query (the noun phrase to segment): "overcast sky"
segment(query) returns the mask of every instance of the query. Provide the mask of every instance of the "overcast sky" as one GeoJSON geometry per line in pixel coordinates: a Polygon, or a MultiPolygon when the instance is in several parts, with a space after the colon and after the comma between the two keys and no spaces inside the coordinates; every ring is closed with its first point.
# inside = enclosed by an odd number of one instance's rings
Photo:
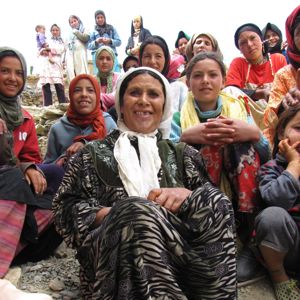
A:
{"type": "Polygon", "coordinates": [[[0,23],[0,34],[1,46],[13,46],[24,54],[29,66],[34,65],[37,51],[35,36],[35,25],[43,23],[46,27],[46,34],[50,37],[50,27],[54,22],[61,26],[63,39],[68,36],[70,29],[67,18],[72,14],[79,16],[87,29],[93,30],[95,24],[94,17],[94,12],[99,9],[104,10],[107,22],[115,27],[121,37],[122,45],[117,48],[120,62],[125,58],[125,49],[130,32],[132,18],[137,15],[142,15],[144,22],[144,27],[150,30],[152,34],[160,35],[166,40],[172,53],[178,32],[182,30],[191,36],[195,32],[208,32],[215,36],[223,53],[226,64],[230,63],[233,58],[239,55],[239,51],[235,47],[233,37],[236,29],[241,25],[249,22],[254,23],[262,28],[269,22],[276,24],[285,36],[285,21],[287,17],[298,4],[296,0],[286,0],[282,2],[277,2],[273,0],[210,0],[206,1],[196,0],[145,0],[88,0],[84,1],[54,0],[47,1],[31,0],[11,0],[2,4],[0,23]]]}

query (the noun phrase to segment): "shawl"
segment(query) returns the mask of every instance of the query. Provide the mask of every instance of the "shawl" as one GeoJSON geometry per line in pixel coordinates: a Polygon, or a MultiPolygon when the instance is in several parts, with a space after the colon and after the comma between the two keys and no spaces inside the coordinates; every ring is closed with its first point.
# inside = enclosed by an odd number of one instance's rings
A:
{"type": "Polygon", "coordinates": [[[100,85],[100,86],[105,84],[102,84],[106,82],[106,93],[108,94],[113,92],[113,73],[114,68],[115,60],[116,59],[115,54],[111,47],[107,46],[102,46],[96,51],[95,55],[96,61],[101,52],[105,50],[110,54],[111,58],[112,56],[113,64],[112,69],[108,72],[102,72],[98,67],[97,79],[100,85]]]}
{"type": "MultiPolygon", "coordinates": [[[[226,117],[247,121],[247,111],[244,104],[241,100],[234,98],[228,94],[221,92],[218,96],[222,98],[222,106],[221,115],[228,116],[226,117]]],[[[195,108],[193,94],[189,91],[187,98],[182,107],[180,118],[181,128],[184,130],[200,123],[198,115],[195,108]]]]}
{"type": "Polygon", "coordinates": [[[162,119],[159,127],[161,130],[164,138],[169,137],[172,113],[171,99],[170,96],[169,85],[165,77],[160,73],[153,69],[145,67],[138,67],[140,68],[131,69],[122,76],[118,82],[116,93],[116,109],[118,116],[118,129],[122,132],[116,142],[114,149],[114,156],[118,164],[119,175],[126,190],[129,196],[136,196],[147,197],[149,192],[154,188],[159,188],[158,173],[161,166],[161,161],[158,149],[156,136],[159,130],[146,134],[131,131],[126,125],[121,116],[120,99],[123,95],[120,95],[120,90],[125,79],[132,74],[143,70],[155,73],[160,77],[164,85],[166,92],[166,96],[162,119]],[[136,150],[130,142],[130,137],[137,137],[139,158],[136,150]]]}
{"type": "Polygon", "coordinates": [[[91,134],[84,136],[77,136],[73,139],[74,142],[79,141],[82,139],[89,141],[97,139],[103,139],[106,135],[106,130],[104,118],[100,106],[100,88],[97,81],[93,76],[86,74],[80,74],[73,79],[70,84],[69,88],[69,92],[70,104],[66,113],[68,120],[73,123],[81,127],[86,127],[91,124],[94,130],[91,134]],[[96,97],[96,105],[94,110],[88,115],[79,115],[76,111],[74,107],[74,103],[73,96],[76,85],[80,79],[86,79],[90,80],[95,89],[96,97]]]}
{"type": "Polygon", "coordinates": [[[186,49],[186,54],[188,61],[190,61],[194,55],[193,51],[193,47],[198,37],[203,36],[207,37],[211,42],[212,44],[213,52],[217,52],[217,53],[221,58],[223,61],[223,55],[219,47],[218,42],[214,36],[208,33],[197,33],[195,34],[194,34],[187,44],[186,49]]]}
{"type": "Polygon", "coordinates": [[[25,60],[22,54],[16,50],[12,48],[8,47],[0,47],[0,59],[6,56],[14,55],[20,60],[23,71],[23,85],[16,95],[12,97],[8,97],[4,95],[0,92],[0,118],[5,121],[9,131],[13,132],[12,131],[23,123],[23,116],[21,106],[18,100],[19,96],[24,89],[27,75],[27,68],[25,60]]]}
{"type": "Polygon", "coordinates": [[[287,50],[287,55],[289,59],[290,62],[295,69],[298,69],[300,66],[300,52],[297,48],[294,41],[294,29],[297,17],[300,15],[300,6],[299,4],[288,17],[286,21],[285,27],[286,31],[286,37],[288,45],[287,50]]]}

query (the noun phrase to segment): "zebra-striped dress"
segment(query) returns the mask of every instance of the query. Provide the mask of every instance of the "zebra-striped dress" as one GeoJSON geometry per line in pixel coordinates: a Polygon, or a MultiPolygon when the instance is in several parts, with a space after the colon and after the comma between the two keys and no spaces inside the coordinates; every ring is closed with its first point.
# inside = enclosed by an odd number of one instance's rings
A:
{"type": "MultiPolygon", "coordinates": [[[[128,197],[118,175],[117,164],[113,156],[113,146],[119,135],[119,131],[115,131],[103,141],[92,142],[79,153],[72,158],[62,184],[53,202],[53,207],[57,229],[61,233],[68,245],[77,249],[77,257],[81,265],[80,272],[82,295],[84,299],[236,299],[236,287],[235,234],[233,212],[229,199],[221,192],[207,181],[202,163],[197,151],[186,145],[182,146],[181,158],[178,152],[179,146],[167,147],[164,155],[160,152],[163,164],[159,174],[161,186],[165,186],[168,181],[171,186],[176,186],[175,180],[181,172],[183,186],[193,191],[183,204],[176,215],[149,200],[137,197],[128,197]],[[93,228],[96,212],[104,206],[112,207],[110,212],[99,227],[93,228]]],[[[137,141],[132,138],[132,145],[137,141]]]]}

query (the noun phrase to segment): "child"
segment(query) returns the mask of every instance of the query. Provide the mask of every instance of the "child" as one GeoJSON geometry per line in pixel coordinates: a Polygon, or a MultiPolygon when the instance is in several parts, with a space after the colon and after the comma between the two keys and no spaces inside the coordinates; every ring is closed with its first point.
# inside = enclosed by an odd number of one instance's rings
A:
{"type": "Polygon", "coordinates": [[[300,236],[299,232],[300,218],[300,180],[299,182],[300,171],[300,104],[282,113],[278,123],[274,142],[273,159],[262,166],[259,172],[259,187],[263,201],[268,207],[263,210],[255,219],[256,241],[264,262],[273,282],[277,300],[290,299],[300,299],[300,291],[293,279],[289,279],[286,270],[296,272],[300,272],[300,236]]]}
{"type": "Polygon", "coordinates": [[[43,25],[38,25],[35,27],[35,31],[38,33],[36,35],[37,47],[39,51],[39,54],[43,56],[48,56],[51,63],[55,63],[54,62],[52,55],[51,50],[48,43],[47,44],[45,33],[45,26],[43,25]]]}

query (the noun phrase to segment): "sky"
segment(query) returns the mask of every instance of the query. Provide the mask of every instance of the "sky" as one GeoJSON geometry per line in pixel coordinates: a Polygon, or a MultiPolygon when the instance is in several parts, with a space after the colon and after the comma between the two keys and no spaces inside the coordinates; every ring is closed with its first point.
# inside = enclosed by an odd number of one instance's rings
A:
{"type": "Polygon", "coordinates": [[[0,38],[2,46],[10,46],[16,48],[25,56],[28,66],[35,66],[37,54],[35,25],[40,24],[46,25],[46,34],[50,39],[50,26],[55,23],[61,28],[62,39],[69,35],[70,29],[68,21],[69,16],[73,14],[79,16],[87,30],[93,31],[95,23],[94,14],[97,9],[104,10],[107,23],[115,27],[122,41],[122,45],[117,48],[119,61],[122,62],[126,56],[125,51],[131,28],[131,21],[137,14],[143,17],[144,27],[150,30],[152,34],[160,35],[167,41],[170,51],[173,51],[178,33],[181,29],[191,36],[195,33],[206,32],[211,34],[218,40],[220,48],[223,54],[225,63],[229,65],[232,59],[240,54],[234,43],[234,33],[239,26],[245,23],[254,23],[262,29],[268,22],[276,24],[285,36],[285,20],[298,4],[296,0],[285,0],[284,3],[271,0],[210,0],[206,1],[192,0],[175,0],[171,1],[165,0],[74,0],[54,0],[48,1],[26,0],[11,0],[2,5],[2,12],[0,20],[0,38]]]}

